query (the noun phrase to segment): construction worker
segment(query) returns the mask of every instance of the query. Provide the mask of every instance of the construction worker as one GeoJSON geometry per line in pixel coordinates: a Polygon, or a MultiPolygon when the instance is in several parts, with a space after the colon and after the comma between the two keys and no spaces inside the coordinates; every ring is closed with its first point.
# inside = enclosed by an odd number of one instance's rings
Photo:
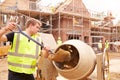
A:
{"type": "Polygon", "coordinates": [[[107,51],[109,47],[109,44],[108,40],[105,40],[105,47],[107,51]]]}
{"type": "Polygon", "coordinates": [[[102,41],[100,39],[98,43],[99,52],[102,52],[102,41]]]}
{"type": "MultiPolygon", "coordinates": [[[[8,52],[8,80],[33,80],[35,79],[33,74],[35,71],[36,64],[36,60],[38,56],[41,51],[40,45],[39,47],[37,44],[30,40],[26,37],[18,32],[14,32],[12,30],[16,27],[14,22],[12,22],[10,23],[5,27],[1,29],[0,30],[0,41],[10,41],[12,46],[11,47],[9,51],[8,52]],[[5,34],[5,33],[9,31],[12,31],[12,32],[5,34]]],[[[26,34],[36,40],[40,42],[40,37],[37,35],[36,35],[41,27],[42,23],[39,21],[35,19],[31,18],[26,22],[26,25],[25,23],[26,28],[24,32],[26,34]]],[[[47,56],[48,52],[48,50],[46,49],[43,50],[46,51],[44,55],[43,53],[43,57],[45,54],[47,58],[48,54],[47,56]]]]}
{"type": "Polygon", "coordinates": [[[60,37],[58,37],[57,43],[59,47],[62,43],[62,41],[60,37]]]}

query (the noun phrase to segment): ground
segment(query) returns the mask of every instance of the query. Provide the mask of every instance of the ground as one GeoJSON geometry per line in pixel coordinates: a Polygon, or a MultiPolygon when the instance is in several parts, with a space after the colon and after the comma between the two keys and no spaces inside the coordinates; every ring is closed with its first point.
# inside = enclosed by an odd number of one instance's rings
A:
{"type": "Polygon", "coordinates": [[[7,77],[7,69],[8,69],[7,65],[7,61],[5,60],[8,58],[1,58],[0,61],[0,80],[8,80],[7,77]]]}
{"type": "MultiPolygon", "coordinates": [[[[110,80],[120,80],[120,53],[111,53],[109,54],[110,60],[110,67],[109,65],[110,68],[110,80]]],[[[94,71],[90,76],[91,79],[93,80],[97,80],[97,76],[96,69],[94,71]]],[[[108,80],[109,80],[109,79],[105,79],[108,80]]]]}
{"type": "MultiPolygon", "coordinates": [[[[120,80],[120,53],[109,53],[110,59],[110,80],[120,80]]],[[[7,72],[8,74],[7,69],[8,69],[7,64],[7,57],[3,58],[1,58],[0,61],[0,80],[7,80],[7,72]]],[[[89,79],[93,80],[97,80],[97,78],[96,67],[95,70],[93,72],[89,77],[89,79]]],[[[59,76],[58,78],[57,76],[57,80],[67,80],[65,79],[64,78],[59,76]]]]}

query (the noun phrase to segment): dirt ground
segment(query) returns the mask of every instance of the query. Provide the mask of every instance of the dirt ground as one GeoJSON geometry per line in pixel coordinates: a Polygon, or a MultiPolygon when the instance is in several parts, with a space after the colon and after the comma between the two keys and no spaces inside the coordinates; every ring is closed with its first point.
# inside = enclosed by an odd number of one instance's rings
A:
{"type": "MultiPolygon", "coordinates": [[[[109,69],[110,73],[110,80],[120,80],[120,53],[111,53],[109,54],[110,60],[110,64],[109,69]]],[[[90,75],[90,79],[95,80],[97,80],[97,74],[96,70],[97,72],[96,68],[93,73],[90,75]]],[[[105,79],[108,80],[109,80],[109,79],[105,79]]]]}
{"type": "Polygon", "coordinates": [[[7,77],[7,73],[8,73],[7,69],[8,69],[7,65],[7,61],[5,60],[8,58],[1,58],[0,61],[0,80],[8,80],[7,77]]]}
{"type": "MultiPolygon", "coordinates": [[[[109,53],[110,59],[110,80],[120,80],[120,53],[109,53]]],[[[8,67],[6,66],[8,66],[7,63],[7,57],[3,58],[1,58],[0,61],[0,80],[7,80],[7,76],[8,72],[7,71],[8,67]]],[[[91,75],[89,77],[90,80],[97,80],[97,76],[96,67],[95,69],[91,75]]],[[[58,75],[57,80],[68,80],[63,78],[64,77],[59,76],[58,75]]]]}

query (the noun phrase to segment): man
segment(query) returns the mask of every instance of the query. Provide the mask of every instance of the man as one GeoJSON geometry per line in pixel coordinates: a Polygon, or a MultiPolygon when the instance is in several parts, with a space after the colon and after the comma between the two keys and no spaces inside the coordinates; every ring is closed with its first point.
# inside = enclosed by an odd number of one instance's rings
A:
{"type": "Polygon", "coordinates": [[[57,43],[59,47],[62,43],[62,41],[60,37],[58,37],[57,43]]]}
{"type": "MultiPolygon", "coordinates": [[[[8,69],[9,73],[8,76],[8,80],[34,80],[34,78],[33,73],[35,72],[36,62],[38,56],[41,51],[41,50],[40,46],[35,43],[34,42],[30,40],[26,37],[18,32],[11,32],[5,35],[6,32],[11,31],[17,26],[14,25],[16,24],[12,22],[10,23],[5,27],[1,29],[0,30],[0,41],[10,41],[11,43],[11,47],[9,51],[8,52],[8,69]]],[[[25,31],[22,31],[26,34],[37,41],[41,42],[40,38],[39,36],[41,35],[37,35],[40,28],[41,28],[42,24],[41,22],[32,18],[30,20],[29,18],[25,25],[26,28],[25,31]]],[[[48,50],[44,49],[46,51],[45,54],[47,54],[47,51],[48,50]]]]}
{"type": "Polygon", "coordinates": [[[109,47],[109,43],[108,40],[105,40],[105,47],[108,51],[109,47]]]}
{"type": "Polygon", "coordinates": [[[103,41],[99,40],[98,45],[99,52],[102,52],[102,42],[103,41]]]}

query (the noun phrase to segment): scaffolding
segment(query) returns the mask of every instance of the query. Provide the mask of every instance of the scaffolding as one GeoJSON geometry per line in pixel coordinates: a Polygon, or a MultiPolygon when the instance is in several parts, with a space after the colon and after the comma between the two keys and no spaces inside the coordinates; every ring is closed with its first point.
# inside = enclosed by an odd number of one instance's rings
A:
{"type": "MultiPolygon", "coordinates": [[[[76,5],[79,0],[76,2],[75,0],[65,0],[65,2],[60,4],[60,5],[55,8],[54,9],[54,13],[46,12],[41,11],[41,10],[35,8],[39,8],[36,5],[36,0],[34,1],[28,0],[29,2],[29,6],[28,10],[19,9],[19,5],[18,7],[19,2],[16,2],[20,0],[14,0],[15,2],[13,3],[15,3],[12,7],[10,4],[12,3],[6,3],[8,4],[11,6],[3,6],[1,7],[6,7],[12,9],[14,9],[13,12],[8,11],[7,13],[2,11],[2,9],[0,9],[0,13],[1,17],[0,17],[2,22],[0,22],[2,27],[3,26],[4,26],[7,21],[8,21],[10,17],[8,16],[14,16],[14,17],[18,16],[19,20],[21,20],[19,24],[22,26],[24,26],[26,19],[32,17],[41,21],[43,24],[41,31],[42,32],[49,33],[53,34],[56,40],[59,38],[57,37],[61,37],[61,38],[63,42],[69,39],[78,39],[83,41],[91,45],[99,41],[99,39],[103,38],[104,37],[109,40],[115,35],[110,35],[113,34],[111,30],[111,27],[107,26],[107,25],[105,26],[97,24],[96,26],[97,21],[98,22],[104,21],[104,19],[102,19],[106,16],[102,13],[98,13],[94,11],[89,11],[91,10],[86,9],[82,2],[80,2],[80,5],[82,6],[76,6],[76,5]],[[7,20],[5,21],[4,22],[5,16],[3,15],[7,15],[7,20]],[[94,22],[94,24],[91,23],[94,22]]],[[[117,36],[117,32],[116,30],[116,34],[117,36]]]]}

